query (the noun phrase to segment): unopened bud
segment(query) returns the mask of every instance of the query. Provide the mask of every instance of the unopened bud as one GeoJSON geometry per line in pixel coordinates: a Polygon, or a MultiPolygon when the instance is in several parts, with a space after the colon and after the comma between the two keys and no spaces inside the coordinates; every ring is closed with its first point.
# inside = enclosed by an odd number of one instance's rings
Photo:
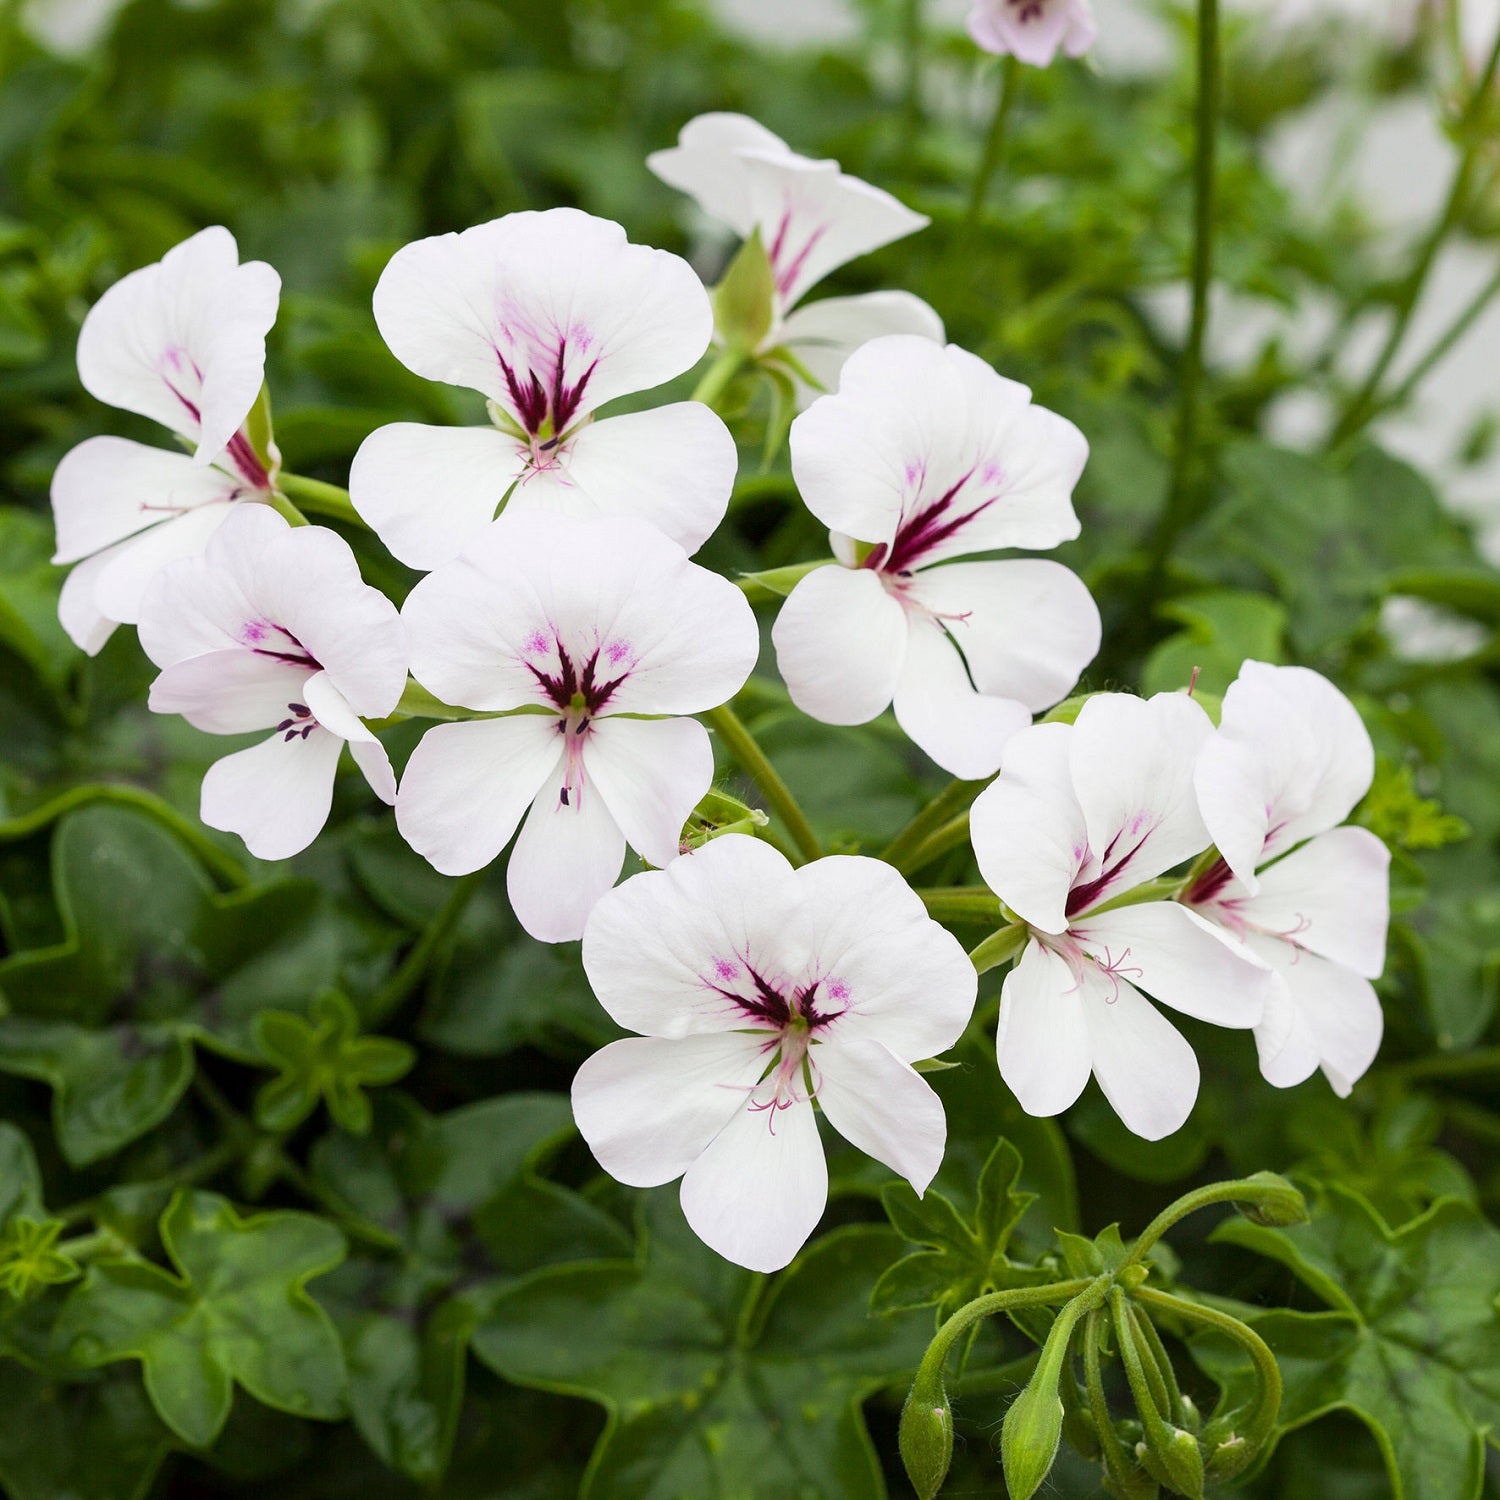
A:
{"type": "Polygon", "coordinates": [[[1236,1205],[1241,1213],[1253,1223],[1269,1227],[1287,1227],[1307,1223],[1309,1216],[1304,1197],[1289,1181],[1275,1173],[1259,1172],[1244,1182],[1245,1189],[1254,1189],[1236,1198],[1236,1205]]]}
{"type": "Polygon", "coordinates": [[[939,1377],[928,1379],[920,1373],[903,1408],[899,1426],[899,1448],[907,1475],[920,1500],[934,1500],[946,1477],[953,1453],[952,1414],[939,1377]]]}
{"type": "Polygon", "coordinates": [[[1007,1487],[1014,1500],[1028,1500],[1051,1470],[1060,1442],[1064,1413],[1063,1404],[1058,1394],[1056,1372],[1046,1379],[1045,1365],[1039,1365],[1031,1381],[1007,1411],[1002,1428],[1002,1460],[1007,1487]]]}

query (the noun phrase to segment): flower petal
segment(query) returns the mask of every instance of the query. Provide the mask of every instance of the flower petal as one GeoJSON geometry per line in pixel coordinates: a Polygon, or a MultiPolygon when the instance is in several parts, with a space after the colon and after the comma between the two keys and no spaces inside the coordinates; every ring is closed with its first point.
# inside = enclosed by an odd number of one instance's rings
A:
{"type": "Polygon", "coordinates": [[[821,722],[842,725],[864,723],[889,706],[906,656],[908,628],[905,610],[884,588],[877,574],[868,570],[829,566],[811,572],[797,584],[781,609],[771,632],[779,669],[795,705],[821,722]]]}
{"type": "Polygon", "coordinates": [[[571,1099],[575,1121],[599,1164],[616,1180],[634,1187],[655,1187],[682,1175],[745,1103],[766,1066],[761,1039],[738,1032],[669,1040],[652,1037],[633,1037],[611,1043],[583,1062],[573,1079],[571,1099]]]}
{"type": "Polygon", "coordinates": [[[1125,906],[1074,921],[1073,934],[1104,971],[1126,978],[1155,999],[1179,1011],[1220,1026],[1248,1029],[1261,1021],[1272,976],[1240,943],[1184,905],[1167,900],[1125,906]]]}
{"type": "Polygon", "coordinates": [[[57,533],[56,563],[76,561],[196,506],[231,500],[244,488],[241,481],[215,467],[196,465],[187,454],[160,449],[113,436],[100,436],[87,439],[66,453],[53,474],[51,498],[57,533]]]}
{"type": "Polygon", "coordinates": [[[813,1232],[827,1203],[827,1168],[815,1116],[809,1103],[798,1102],[785,1109],[754,1110],[743,1106],[689,1168],[682,1181],[681,1204],[690,1227],[712,1249],[734,1263],[755,1271],[772,1272],[787,1266],[813,1232]]]}
{"type": "Polygon", "coordinates": [[[1087,835],[1082,811],[1073,791],[1068,754],[1074,727],[1056,722],[1020,730],[1006,742],[1002,774],[975,800],[970,813],[971,840],[984,881],[1020,918],[1046,932],[1060,934],[1067,929],[1070,890],[1087,850],[1087,835]]]}
{"type": "Polygon", "coordinates": [[[1009,698],[988,696],[975,690],[958,649],[948,632],[936,622],[920,616],[910,619],[907,650],[894,696],[895,717],[905,732],[941,767],[961,779],[976,780],[993,775],[1000,767],[1003,747],[1017,732],[1031,725],[1031,714],[1024,705],[1009,698]]]}
{"type": "Polygon", "coordinates": [[[1088,1082],[1092,1067],[1091,1040],[1079,996],[1079,982],[1065,960],[1051,948],[1032,940],[1004,981],[996,1040],[997,1058],[1001,1075],[1026,1112],[1039,1117],[1061,1113],[1075,1102],[1088,1082]]]}
{"type": "Polygon", "coordinates": [[[517,439],[492,428],[439,427],[413,423],[395,423],[376,429],[362,443],[351,466],[349,492],[353,506],[396,558],[412,567],[427,571],[453,560],[495,518],[503,501],[527,469],[527,450],[517,439]]]}
{"type": "Polygon", "coordinates": [[[625,838],[598,790],[585,787],[565,804],[559,794],[559,786],[548,779],[536,795],[513,850],[507,874],[507,890],[517,918],[528,933],[542,942],[562,942],[580,939],[593,906],[613,886],[620,873],[626,853],[625,838]]]}
{"type": "Polygon", "coordinates": [[[946,1122],[941,1100],[923,1078],[877,1039],[842,1039],[815,1047],[811,1053],[818,1103],[829,1123],[855,1147],[902,1175],[919,1195],[924,1193],[941,1164],[946,1140],[946,1122]]]}
{"type": "Polygon", "coordinates": [[[785,142],[747,115],[727,112],[709,112],[691,119],[680,131],[677,146],[655,152],[647,156],[647,167],[663,182],[691,196],[708,215],[725,223],[745,237],[756,225],[751,185],[739,153],[748,150],[773,155],[794,156],[785,142]]]}
{"type": "Polygon", "coordinates": [[[549,784],[563,757],[554,719],[528,715],[510,718],[440,725],[426,732],[407,763],[395,805],[397,827],[406,841],[444,875],[461,875],[482,868],[499,856],[544,781],[549,784]]]}
{"type": "Polygon", "coordinates": [[[239,265],[236,243],[228,230],[217,226],[203,230],[169,251],[162,261],[126,275],[102,296],[85,318],[78,345],[78,372],[85,389],[104,403],[154,419],[196,444],[195,461],[204,464],[222,452],[252,408],[264,380],[265,336],[276,318],[281,279],[271,267],[258,261],[239,265]]]}
{"type": "Polygon", "coordinates": [[[853,296],[824,298],[793,310],[766,340],[769,345],[788,349],[802,366],[818,380],[822,391],[814,391],[798,378],[799,403],[805,406],[818,394],[837,390],[843,368],[850,355],[873,338],[898,334],[916,335],[941,344],[946,336],[941,318],[925,301],[903,290],[881,290],[853,296]]]}
{"type": "Polygon", "coordinates": [[[712,336],[713,316],[707,293],[689,264],[671,253],[629,243],[620,225],[570,208],[515,213],[464,231],[416,241],[395,253],[374,293],[375,320],[392,351],[408,368],[429,379],[479,390],[512,416],[525,431],[555,435],[610,399],[654,387],[692,367],[712,336]]]}
{"type": "Polygon", "coordinates": [[[1019,10],[1007,0],[976,0],[967,22],[969,34],[980,48],[997,55],[1011,55],[1031,66],[1048,67],[1060,48],[1068,57],[1079,57],[1093,45],[1097,32],[1087,0],[1046,0],[1019,10]]]}
{"type": "Polygon", "coordinates": [[[831,855],[802,867],[795,873],[811,948],[806,972],[819,980],[818,1007],[823,1013],[842,1011],[823,1034],[842,1047],[846,1040],[877,1041],[905,1063],[937,1056],[957,1042],[972,1015],[978,978],[959,941],[929,916],[920,898],[893,867],[875,858],[831,855]]]}
{"type": "Polygon", "coordinates": [[[645,1035],[673,1037],[746,1028],[748,1016],[716,987],[732,988],[744,981],[747,965],[760,965],[771,979],[782,976],[788,951],[797,958],[801,972],[809,946],[801,883],[786,858],[762,840],[728,834],[656,871],[635,875],[599,900],[584,931],[583,966],[600,1005],[622,1026],[645,1035]]]}
{"type": "Polygon", "coordinates": [[[1032,712],[1043,712],[1067,696],[1098,651],[1102,629],[1098,609],[1087,587],[1070,569],[1044,559],[1014,559],[969,563],[951,563],[918,572],[909,584],[910,597],[943,621],[944,628],[962,653],[975,689],[987,696],[1015,700],[1032,712]]]}
{"type": "Polygon", "coordinates": [[[1259,1066],[1263,1077],[1275,1087],[1286,1088],[1302,1083],[1318,1069],[1320,1061],[1318,1042],[1306,1017],[1294,1001],[1282,976],[1275,972],[1263,1020],[1254,1030],[1259,1066]]]}
{"type": "Polygon", "coordinates": [[[398,793],[396,777],[387,752],[378,739],[371,735],[367,740],[350,740],[349,746],[353,759],[373,791],[387,806],[394,806],[398,793]]]}
{"type": "Polygon", "coordinates": [[[1211,841],[1198,810],[1193,777],[1197,754],[1213,727],[1202,707],[1184,694],[1162,693],[1146,700],[1113,692],[1089,698],[1078,715],[1069,749],[1073,787],[1084,816],[1090,851],[1102,872],[1089,901],[1090,905],[1155,877],[1203,851],[1211,841]]]}
{"type": "Polygon", "coordinates": [[[94,593],[95,603],[108,617],[127,623],[137,623],[152,584],[164,569],[182,559],[199,557],[211,538],[236,509],[265,509],[252,503],[205,504],[125,539],[99,556],[107,557],[95,576],[94,593]]]}
{"type": "Polygon", "coordinates": [[[241,649],[227,649],[194,656],[168,665],[151,686],[148,705],[153,712],[180,715],[196,728],[214,734],[235,734],[272,727],[290,716],[292,703],[302,701],[309,671],[241,649]]]}
{"type": "Polygon", "coordinates": [[[111,548],[77,564],[63,581],[58,602],[59,621],[73,643],[90,656],[97,655],[112,635],[118,623],[103,613],[94,599],[98,575],[111,559],[113,552],[111,548]]]}
{"type": "Polygon", "coordinates": [[[526,475],[506,509],[550,508],[581,516],[626,515],[646,519],[690,554],[699,549],[724,519],[739,460],[734,440],[720,418],[705,404],[687,401],[589,423],[568,439],[558,465],[526,475]]]}
{"type": "Polygon", "coordinates": [[[255,857],[267,860],[285,859],[309,847],[323,827],[329,813],[338,758],[344,742],[328,732],[314,729],[311,734],[287,739],[278,733],[257,745],[222,758],[207,770],[202,787],[200,815],[205,825],[238,834],[255,857]]]}
{"type": "Polygon", "coordinates": [[[683,824],[713,783],[714,759],[708,732],[692,719],[633,720],[613,718],[597,722],[589,731],[583,754],[585,780],[602,799],[629,845],[649,863],[663,868],[679,854],[683,824]]]}
{"type": "Polygon", "coordinates": [[[1121,981],[1117,987],[1105,976],[1095,971],[1086,974],[1081,989],[1082,1006],[1090,1035],[1094,1074],[1106,1098],[1127,1128],[1147,1140],[1158,1140],[1176,1131],[1188,1119],[1197,1095],[1200,1075],[1196,1056],[1187,1041],[1131,984],[1121,981]]]}

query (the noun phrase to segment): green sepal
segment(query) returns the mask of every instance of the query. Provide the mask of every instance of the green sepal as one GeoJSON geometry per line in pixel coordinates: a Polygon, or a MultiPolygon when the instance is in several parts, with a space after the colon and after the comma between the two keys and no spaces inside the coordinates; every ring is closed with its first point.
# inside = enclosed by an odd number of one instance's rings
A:
{"type": "Polygon", "coordinates": [[[716,327],[721,341],[730,348],[756,349],[772,328],[775,317],[775,277],[757,227],[745,241],[712,294],[716,327]]]}

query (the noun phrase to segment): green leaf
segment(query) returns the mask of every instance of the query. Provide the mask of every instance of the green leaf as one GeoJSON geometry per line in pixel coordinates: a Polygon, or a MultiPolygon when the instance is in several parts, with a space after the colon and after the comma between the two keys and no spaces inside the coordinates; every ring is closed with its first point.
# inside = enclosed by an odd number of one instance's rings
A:
{"type": "Polygon", "coordinates": [[[50,562],[54,540],[52,527],[42,515],[13,506],[0,506],[0,640],[20,657],[51,690],[59,691],[82,656],[58,623],[57,602],[63,573],[50,562]]]}
{"type": "Polygon", "coordinates": [[[394,1109],[375,1138],[326,1137],[313,1152],[314,1173],[338,1202],[390,1231],[406,1257],[353,1258],[319,1287],[344,1341],[348,1364],[350,1413],[365,1440],[382,1461],[421,1483],[436,1483],[447,1469],[464,1389],[464,1362],[478,1306],[490,1292],[515,1274],[569,1259],[599,1259],[629,1254],[630,1238],[613,1218],[538,1174],[575,1133],[568,1099],[556,1094],[513,1093],[434,1118],[411,1106],[394,1109]]]}
{"type": "Polygon", "coordinates": [[[1216,590],[1197,593],[1161,605],[1157,613],[1181,624],[1184,629],[1152,649],[1142,671],[1141,690],[1145,695],[1186,689],[1192,682],[1208,693],[1222,695],[1237,676],[1246,658],[1275,663],[1284,660],[1283,636],[1287,611],[1276,601],[1259,594],[1240,591],[1216,590]]]}
{"type": "Polygon", "coordinates": [[[0,988],[12,1014],[0,1018],[0,1070],[43,1080],[54,1088],[54,1126],[62,1153],[75,1165],[106,1157],[167,1118],[192,1078],[194,1041],[246,1063],[261,1060],[252,1032],[255,1018],[268,1004],[306,1003],[337,977],[340,939],[315,886],[290,881],[258,891],[219,896],[199,863],[155,819],[135,810],[98,804],[71,812],[59,822],[52,843],[53,880],[65,941],[0,960],[0,988]]]}
{"type": "Polygon", "coordinates": [[[806,1494],[822,1500],[877,1500],[886,1492],[859,1405],[881,1387],[903,1382],[925,1347],[929,1321],[920,1317],[874,1318],[866,1309],[872,1282],[900,1249],[890,1230],[856,1225],[824,1235],[765,1289],[765,1279],[730,1265],[700,1244],[682,1218],[674,1187],[646,1194],[642,1251],[638,1260],[541,1271],[495,1298],[483,1315],[473,1343],[480,1358],[511,1382],[590,1398],[604,1407],[609,1417],[586,1476],[580,1500],[663,1500],[679,1496],[772,1500],[806,1494]]]}
{"type": "MultiPolygon", "coordinates": [[[[1358,1195],[1334,1185],[1321,1197],[1311,1224],[1276,1230],[1235,1218],[1222,1223],[1212,1236],[1285,1264],[1330,1311],[1251,1313],[1247,1320],[1276,1353],[1285,1384],[1280,1423],[1283,1430],[1297,1428],[1333,1410],[1348,1409],[1371,1430],[1384,1455],[1395,1500],[1477,1500],[1482,1488],[1485,1434],[1500,1422],[1500,1322],[1495,1311],[1500,1289],[1500,1232],[1466,1204],[1446,1199],[1395,1231],[1358,1195]]],[[[1244,1372],[1216,1341],[1194,1350],[1220,1382],[1233,1383],[1244,1372]]]]}
{"type": "Polygon", "coordinates": [[[1415,773],[1412,767],[1381,757],[1377,761],[1374,782],[1351,818],[1368,828],[1389,845],[1408,850],[1436,849],[1470,837],[1471,830],[1463,819],[1444,812],[1438,800],[1419,796],[1415,786],[1415,773]]]}
{"type": "Polygon", "coordinates": [[[162,1420],[190,1446],[205,1447],[217,1437],[228,1417],[235,1382],[264,1404],[301,1416],[330,1419],[344,1414],[345,1371],[338,1337],[328,1316],[306,1291],[307,1282],[337,1267],[346,1254],[343,1237],[330,1223],[308,1214],[278,1211],[241,1218],[227,1201],[212,1193],[180,1191],[162,1216],[159,1232],[173,1271],[139,1260],[98,1261],[63,1308],[56,1337],[80,1366],[93,1367],[124,1359],[141,1361],[147,1391],[162,1420]]]}

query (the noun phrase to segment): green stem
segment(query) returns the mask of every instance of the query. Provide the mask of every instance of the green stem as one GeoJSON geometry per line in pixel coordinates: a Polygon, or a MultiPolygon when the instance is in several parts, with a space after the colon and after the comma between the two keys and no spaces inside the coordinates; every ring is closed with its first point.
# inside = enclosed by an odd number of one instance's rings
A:
{"type": "Polygon", "coordinates": [[[954,780],[913,818],[880,853],[879,858],[893,865],[904,873],[910,873],[909,857],[934,830],[971,804],[986,783],[977,781],[954,780]]]}
{"type": "Polygon", "coordinates": [[[914,1384],[939,1379],[948,1354],[956,1340],[978,1321],[996,1313],[1031,1307],[1050,1306],[1068,1303],[1104,1279],[1082,1278],[1038,1287],[1010,1289],[985,1295],[970,1301],[950,1316],[939,1328],[922,1359],[914,1384]]]}
{"type": "Polygon", "coordinates": [[[1004,61],[999,94],[972,188],[963,230],[967,233],[977,225],[991,181],[1003,158],[1012,114],[1020,91],[1022,66],[1014,56],[1007,56],[1004,61]]]}
{"type": "Polygon", "coordinates": [[[955,816],[928,835],[912,852],[904,864],[907,872],[919,871],[953,849],[968,843],[970,839],[970,812],[966,810],[955,816]]]}
{"type": "Polygon", "coordinates": [[[1444,206],[1420,247],[1416,259],[1394,298],[1395,316],[1379,355],[1359,390],[1345,408],[1330,436],[1330,446],[1339,447],[1360,431],[1374,415],[1378,405],[1378,391],[1401,345],[1440,251],[1459,222],[1470,200],[1470,187],[1487,137],[1475,128],[1500,67],[1500,30],[1493,44],[1475,86],[1458,120],[1457,131],[1463,139],[1462,153],[1444,206]]]}
{"type": "Polygon", "coordinates": [[[1116,1271],[1117,1279],[1130,1267],[1140,1264],[1157,1241],[1178,1222],[1203,1208],[1222,1203],[1254,1204],[1266,1201],[1297,1206],[1305,1221],[1305,1207],[1301,1207],[1301,1197],[1288,1183],[1267,1173],[1255,1177],[1210,1184],[1183,1195],[1161,1211],[1138,1237],[1116,1271]]]}
{"type": "Polygon", "coordinates": [[[282,1149],[276,1154],[275,1175],[296,1190],[302,1197],[315,1204],[349,1236],[384,1252],[406,1253],[406,1247],[397,1235],[347,1209],[334,1194],[326,1190],[282,1149]]]}
{"type": "Polygon", "coordinates": [[[284,496],[299,503],[304,511],[345,522],[366,529],[367,524],[353,506],[348,490],[330,483],[293,474],[282,472],[277,479],[278,488],[284,496]]]}
{"type": "Polygon", "coordinates": [[[939,921],[970,923],[994,928],[1004,923],[1006,919],[1002,903],[985,887],[955,888],[921,889],[917,893],[924,903],[930,916],[939,921]]]}
{"type": "Polygon", "coordinates": [[[1491,1046],[1461,1053],[1436,1055],[1394,1065],[1382,1071],[1384,1076],[1409,1082],[1414,1081],[1464,1078],[1500,1072],[1500,1046],[1491,1046]]]}
{"type": "Polygon", "coordinates": [[[473,896],[483,882],[486,872],[481,870],[459,878],[453,884],[443,905],[429,922],[400,965],[373,995],[362,1017],[364,1028],[371,1031],[379,1029],[399,1008],[418,986],[429,970],[439,949],[456,927],[473,896]]]}
{"type": "Polygon", "coordinates": [[[283,494],[274,492],[269,497],[269,505],[293,527],[304,527],[311,524],[305,514],[283,494]]]}
{"type": "Polygon", "coordinates": [[[753,603],[785,598],[802,579],[816,570],[829,566],[837,566],[837,559],[827,557],[773,569],[741,574],[733,580],[753,603]]]}
{"type": "Polygon", "coordinates": [[[1016,922],[993,933],[970,952],[969,957],[977,972],[982,974],[1014,958],[1021,952],[1030,936],[1030,928],[1024,923],[1016,922]]]}
{"type": "Polygon", "coordinates": [[[814,831],[792,793],[749,731],[727,703],[702,716],[727,747],[737,764],[755,783],[773,811],[780,817],[803,859],[809,861],[818,859],[823,852],[814,831]]]}
{"type": "Polygon", "coordinates": [[[730,346],[721,350],[700,379],[690,398],[713,408],[750,357],[748,351],[738,346],[730,346]]]}
{"type": "MultiPolygon", "coordinates": [[[[192,1162],[177,1170],[157,1178],[125,1184],[136,1189],[157,1189],[168,1194],[180,1187],[194,1186],[213,1179],[245,1153],[247,1140],[235,1138],[224,1140],[192,1162]]],[[[72,1204],[54,1216],[70,1227],[96,1217],[103,1194],[72,1204]]]]}
{"type": "Polygon", "coordinates": [[[1444,333],[1403,379],[1397,389],[1388,396],[1380,398],[1371,416],[1403,406],[1435,366],[1441,362],[1500,292],[1500,270],[1497,270],[1452,322],[1444,333]]]}
{"type": "Polygon", "coordinates": [[[1123,1495],[1133,1495],[1140,1470],[1122,1443],[1111,1418],[1103,1385],[1101,1354],[1104,1330],[1107,1325],[1107,1316],[1101,1308],[1090,1311],[1085,1329],[1084,1347],[1086,1388],[1090,1411],[1101,1447],[1105,1469],[1118,1492],[1123,1495]]]}
{"type": "Polygon", "coordinates": [[[1209,315],[1209,293],[1212,277],[1218,141],[1222,88],[1219,40],[1218,0],[1199,0],[1197,61],[1198,87],[1195,122],[1193,253],[1191,271],[1191,320],[1182,362],[1174,458],[1166,504],[1149,547],[1148,592],[1154,596],[1177,540],[1194,517],[1200,485],[1200,433],[1205,341],[1209,315]]]}

